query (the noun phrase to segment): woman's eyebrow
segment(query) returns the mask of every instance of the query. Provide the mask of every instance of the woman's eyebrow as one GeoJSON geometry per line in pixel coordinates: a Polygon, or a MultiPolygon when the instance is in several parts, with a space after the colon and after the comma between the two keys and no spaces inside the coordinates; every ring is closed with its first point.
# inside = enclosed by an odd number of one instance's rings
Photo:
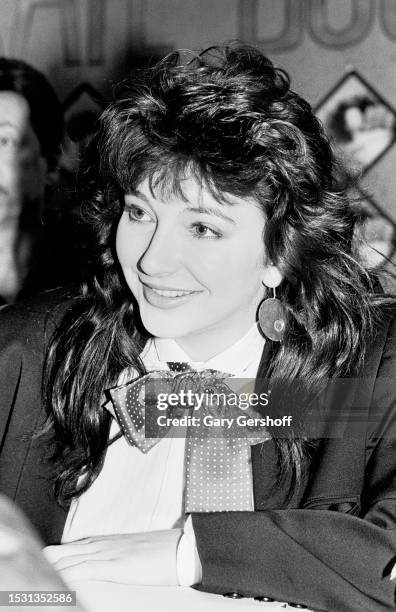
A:
{"type": "Polygon", "coordinates": [[[136,191],[132,191],[125,194],[125,199],[129,197],[137,198],[142,200],[143,201],[148,204],[149,202],[148,198],[145,195],[145,194],[137,190],[136,191]]]}
{"type": "MultiPolygon", "coordinates": [[[[223,213],[215,207],[208,206],[204,206],[192,207],[188,205],[182,212],[190,212],[202,214],[206,214],[218,217],[222,219],[235,225],[236,221],[223,213]]],[[[150,204],[149,200],[144,193],[137,190],[136,191],[130,192],[125,195],[125,198],[131,197],[140,199],[146,203],[150,204]]]]}
{"type": "Polygon", "coordinates": [[[184,209],[183,213],[184,212],[191,212],[211,215],[216,216],[226,221],[236,224],[235,220],[229,217],[216,208],[208,206],[191,207],[189,206],[184,209]]]}

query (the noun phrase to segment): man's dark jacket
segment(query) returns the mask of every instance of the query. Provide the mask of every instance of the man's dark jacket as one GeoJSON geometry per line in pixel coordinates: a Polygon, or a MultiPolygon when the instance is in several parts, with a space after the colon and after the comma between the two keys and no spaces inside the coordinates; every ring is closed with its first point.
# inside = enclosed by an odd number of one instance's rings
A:
{"type": "MultiPolygon", "coordinates": [[[[272,441],[251,447],[256,512],[219,512],[193,515],[193,523],[203,570],[202,584],[197,588],[216,593],[237,593],[245,597],[264,596],[282,601],[297,602],[313,609],[331,612],[383,612],[395,609],[395,582],[389,578],[396,559],[396,433],[395,381],[396,361],[396,327],[391,316],[385,314],[366,359],[364,376],[369,388],[370,399],[365,416],[347,424],[354,432],[335,439],[327,429],[326,437],[319,441],[312,460],[309,476],[289,507],[285,507],[286,491],[274,485],[277,470],[275,449],[272,441]]],[[[66,514],[55,502],[51,493],[52,468],[46,460],[48,453],[44,438],[33,437],[33,432],[44,423],[45,415],[41,399],[41,382],[45,349],[55,324],[68,305],[55,290],[23,304],[0,310],[0,490],[14,500],[26,513],[47,544],[60,542],[66,514]]],[[[271,343],[267,341],[258,375],[264,378],[270,355],[271,343]]]]}

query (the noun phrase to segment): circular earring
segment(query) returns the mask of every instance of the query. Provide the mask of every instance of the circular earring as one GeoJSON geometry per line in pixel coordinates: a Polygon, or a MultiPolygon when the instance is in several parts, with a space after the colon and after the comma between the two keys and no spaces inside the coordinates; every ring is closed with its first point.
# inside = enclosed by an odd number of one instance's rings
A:
{"type": "Polygon", "coordinates": [[[274,286],[273,291],[273,298],[268,298],[262,301],[259,307],[258,314],[258,321],[261,330],[266,337],[274,341],[281,342],[283,337],[286,326],[286,319],[287,313],[286,309],[280,300],[276,296],[276,291],[274,286]]]}

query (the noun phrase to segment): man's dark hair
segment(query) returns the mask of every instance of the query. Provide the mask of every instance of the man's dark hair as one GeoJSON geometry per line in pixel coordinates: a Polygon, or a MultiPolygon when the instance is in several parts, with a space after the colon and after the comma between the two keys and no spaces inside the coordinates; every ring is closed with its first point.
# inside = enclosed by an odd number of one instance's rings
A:
{"type": "Polygon", "coordinates": [[[0,62],[0,91],[10,91],[19,94],[25,98],[29,104],[31,125],[39,140],[42,154],[46,159],[50,170],[55,167],[59,154],[63,131],[63,118],[61,105],[52,87],[44,75],[39,71],[21,60],[1,57],[0,62]]]}

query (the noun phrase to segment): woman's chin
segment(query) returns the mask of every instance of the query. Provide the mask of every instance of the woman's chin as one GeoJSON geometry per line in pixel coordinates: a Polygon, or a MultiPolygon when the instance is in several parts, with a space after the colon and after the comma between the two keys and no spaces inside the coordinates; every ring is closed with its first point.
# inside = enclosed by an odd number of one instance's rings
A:
{"type": "Polygon", "coordinates": [[[162,322],[153,320],[152,318],[142,317],[142,322],[144,327],[149,334],[150,335],[157,338],[169,338],[176,339],[185,335],[185,333],[183,329],[178,322],[162,322]]]}

